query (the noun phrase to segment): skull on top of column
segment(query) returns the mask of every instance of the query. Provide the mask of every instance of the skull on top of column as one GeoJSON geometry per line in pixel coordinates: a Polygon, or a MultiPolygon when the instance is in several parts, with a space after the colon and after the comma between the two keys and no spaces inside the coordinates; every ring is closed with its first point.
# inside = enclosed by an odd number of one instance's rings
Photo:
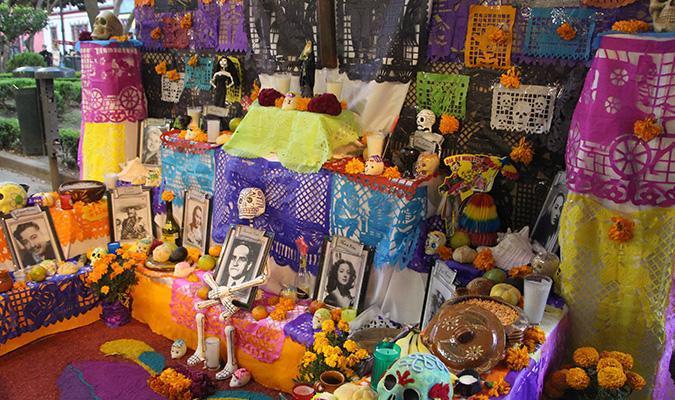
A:
{"type": "Polygon", "coordinates": [[[121,36],[123,33],[123,26],[119,20],[112,11],[106,10],[108,11],[103,11],[98,14],[95,20],[91,37],[96,40],[107,40],[114,36],[121,36]]]}

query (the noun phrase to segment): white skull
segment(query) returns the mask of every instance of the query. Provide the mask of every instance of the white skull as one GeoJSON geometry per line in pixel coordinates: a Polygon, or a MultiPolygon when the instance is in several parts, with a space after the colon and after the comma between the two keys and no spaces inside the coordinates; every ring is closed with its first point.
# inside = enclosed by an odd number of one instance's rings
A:
{"type": "Polygon", "coordinates": [[[381,157],[377,155],[374,155],[369,157],[365,164],[364,174],[369,175],[381,175],[384,171],[384,163],[381,157]]]}
{"type": "Polygon", "coordinates": [[[92,264],[97,261],[101,259],[104,255],[108,254],[108,250],[102,247],[99,247],[92,250],[89,258],[92,264]]]}
{"type": "Polygon", "coordinates": [[[431,132],[432,128],[436,121],[435,115],[432,110],[424,109],[417,114],[417,129],[420,131],[424,131],[431,132]]]}
{"type": "Polygon", "coordinates": [[[99,13],[95,20],[91,37],[96,40],[108,40],[112,36],[121,36],[123,33],[123,27],[119,19],[115,16],[113,12],[108,10],[99,13]]]}
{"type": "Polygon", "coordinates": [[[322,324],[325,320],[331,319],[331,314],[329,310],[325,308],[321,308],[317,310],[316,310],[313,316],[312,320],[312,324],[314,329],[320,329],[322,324]]]}
{"type": "Polygon", "coordinates": [[[252,187],[254,188],[246,188],[241,190],[238,200],[238,205],[239,217],[243,219],[252,219],[263,214],[265,211],[265,194],[261,189],[252,187]]]}
{"type": "Polygon", "coordinates": [[[247,369],[243,368],[238,368],[233,374],[230,383],[230,388],[235,388],[242,387],[249,383],[251,379],[251,373],[247,369]]]}
{"type": "Polygon", "coordinates": [[[515,128],[519,131],[523,131],[527,129],[527,125],[530,118],[530,115],[532,110],[532,106],[528,101],[520,101],[516,102],[512,109],[512,117],[515,128]]]}
{"type": "Polygon", "coordinates": [[[649,10],[653,21],[654,31],[659,32],[670,32],[675,31],[675,4],[673,4],[672,0],[651,0],[650,3],[649,10]]]}
{"type": "Polygon", "coordinates": [[[446,236],[443,232],[439,231],[433,231],[428,234],[425,245],[425,255],[433,255],[437,253],[440,246],[445,245],[446,241],[446,236]]]}
{"type": "Polygon", "coordinates": [[[186,354],[187,350],[186,342],[182,339],[178,339],[173,342],[173,343],[171,347],[171,351],[170,351],[172,360],[173,359],[178,359],[182,357],[186,354]]]}

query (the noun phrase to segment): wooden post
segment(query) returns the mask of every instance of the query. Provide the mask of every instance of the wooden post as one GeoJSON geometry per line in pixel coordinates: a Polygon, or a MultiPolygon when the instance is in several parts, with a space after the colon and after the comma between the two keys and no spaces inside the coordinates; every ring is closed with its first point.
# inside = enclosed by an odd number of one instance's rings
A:
{"type": "Polygon", "coordinates": [[[324,68],[337,68],[336,32],[335,13],[335,0],[318,0],[317,4],[318,22],[318,35],[319,41],[318,45],[320,65],[324,68]]]}

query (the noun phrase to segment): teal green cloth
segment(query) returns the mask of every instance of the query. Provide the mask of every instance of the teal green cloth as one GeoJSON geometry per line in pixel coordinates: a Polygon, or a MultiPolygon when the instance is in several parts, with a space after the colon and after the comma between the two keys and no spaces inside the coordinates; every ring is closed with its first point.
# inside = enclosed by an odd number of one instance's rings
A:
{"type": "Polygon", "coordinates": [[[274,153],[285,168],[303,173],[317,173],[324,163],[330,159],[336,150],[359,140],[360,132],[356,114],[344,109],[339,116],[333,116],[305,111],[285,110],[274,107],[263,107],[256,103],[251,106],[230,140],[222,147],[227,153],[238,157],[251,158],[268,157],[274,153]]]}

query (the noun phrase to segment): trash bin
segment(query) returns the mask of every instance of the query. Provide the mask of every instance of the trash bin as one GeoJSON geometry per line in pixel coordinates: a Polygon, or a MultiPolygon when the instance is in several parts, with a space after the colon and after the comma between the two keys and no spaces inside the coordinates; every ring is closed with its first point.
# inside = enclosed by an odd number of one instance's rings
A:
{"type": "MultiPolygon", "coordinates": [[[[41,121],[38,97],[38,92],[36,87],[15,88],[15,100],[20,132],[21,143],[24,154],[33,156],[36,155],[45,155],[46,152],[41,121]]],[[[34,78],[38,68],[29,66],[17,68],[13,71],[13,75],[17,77],[34,78]]]]}

